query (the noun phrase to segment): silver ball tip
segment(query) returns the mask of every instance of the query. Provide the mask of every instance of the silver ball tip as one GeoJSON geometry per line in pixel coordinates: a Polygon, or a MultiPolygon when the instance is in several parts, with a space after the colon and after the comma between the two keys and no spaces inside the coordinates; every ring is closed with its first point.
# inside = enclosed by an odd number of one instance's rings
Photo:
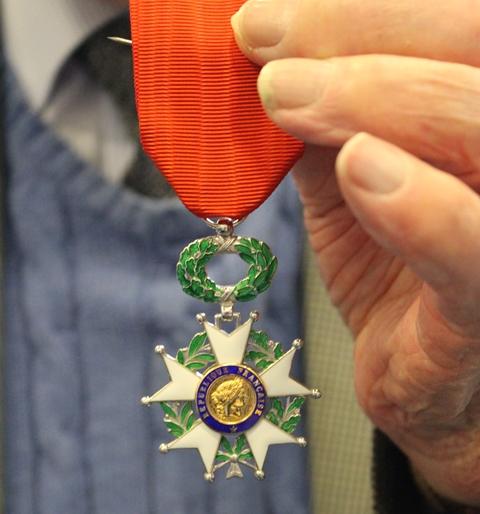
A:
{"type": "Polygon", "coordinates": [[[260,313],[257,311],[254,311],[250,312],[250,318],[255,322],[259,320],[260,318],[260,313]]]}
{"type": "Polygon", "coordinates": [[[265,478],[265,474],[263,470],[257,469],[255,472],[255,477],[259,480],[263,480],[265,478]]]}
{"type": "Polygon", "coordinates": [[[298,350],[302,348],[304,343],[302,339],[295,339],[292,344],[292,347],[298,350]]]}
{"type": "Polygon", "coordinates": [[[209,482],[213,482],[214,480],[214,474],[212,472],[208,473],[208,472],[204,474],[204,476],[205,480],[209,482]]]}
{"type": "Polygon", "coordinates": [[[203,324],[206,320],[207,318],[205,313],[200,313],[196,315],[196,319],[198,323],[203,324]]]}
{"type": "Polygon", "coordinates": [[[305,447],[307,446],[307,442],[305,438],[303,437],[299,437],[298,439],[297,437],[297,442],[301,447],[305,447]]]}

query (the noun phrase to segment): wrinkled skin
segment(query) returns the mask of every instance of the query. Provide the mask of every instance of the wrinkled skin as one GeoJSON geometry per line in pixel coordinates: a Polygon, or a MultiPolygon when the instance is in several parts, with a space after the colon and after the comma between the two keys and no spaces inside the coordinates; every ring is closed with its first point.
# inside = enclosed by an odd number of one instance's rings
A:
{"type": "Polygon", "coordinates": [[[480,157],[480,0],[249,0],[232,21],[239,46],[250,59],[264,66],[259,78],[259,92],[267,113],[277,125],[307,142],[306,154],[293,172],[304,205],[305,223],[319,268],[331,297],[355,336],[355,381],[358,400],[369,417],[398,444],[421,474],[439,494],[462,503],[480,507],[480,157]]]}

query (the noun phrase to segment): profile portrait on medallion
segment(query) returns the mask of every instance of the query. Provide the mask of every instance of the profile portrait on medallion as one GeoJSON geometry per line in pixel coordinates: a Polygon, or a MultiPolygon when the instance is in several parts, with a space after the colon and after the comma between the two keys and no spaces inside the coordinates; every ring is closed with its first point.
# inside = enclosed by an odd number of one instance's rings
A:
{"type": "Polygon", "coordinates": [[[207,371],[197,390],[196,403],[201,420],[214,430],[226,433],[237,432],[249,429],[256,423],[263,413],[265,406],[266,396],[265,389],[258,376],[254,371],[243,365],[229,365],[225,366],[218,366],[207,371]]]}
{"type": "Polygon", "coordinates": [[[207,403],[209,410],[216,419],[223,423],[238,423],[249,417],[253,412],[256,406],[256,396],[252,384],[246,379],[237,375],[227,375],[216,380],[209,389],[207,396],[207,403]]]}

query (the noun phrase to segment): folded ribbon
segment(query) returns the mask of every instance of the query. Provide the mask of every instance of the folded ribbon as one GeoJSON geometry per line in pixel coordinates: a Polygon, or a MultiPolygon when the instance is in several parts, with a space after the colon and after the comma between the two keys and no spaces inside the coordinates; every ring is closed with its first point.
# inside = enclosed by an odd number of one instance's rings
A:
{"type": "Polygon", "coordinates": [[[199,217],[220,217],[243,218],[265,201],[302,153],[303,144],[276,127],[265,114],[257,93],[256,84],[259,68],[244,57],[237,47],[230,24],[230,18],[242,4],[244,0],[131,0],[131,16],[136,98],[142,144],[147,153],[163,173],[187,208],[199,217]]]}

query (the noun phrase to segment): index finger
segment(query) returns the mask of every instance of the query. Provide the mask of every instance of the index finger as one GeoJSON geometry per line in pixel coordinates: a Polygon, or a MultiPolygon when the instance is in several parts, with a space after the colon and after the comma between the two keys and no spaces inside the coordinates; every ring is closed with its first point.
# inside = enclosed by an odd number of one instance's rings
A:
{"type": "Polygon", "coordinates": [[[375,53],[421,57],[480,66],[479,38],[480,30],[480,18],[474,14],[480,12],[480,0],[365,0],[248,0],[231,20],[237,42],[244,53],[253,61],[259,64],[285,57],[303,57],[318,58],[375,53]]]}

